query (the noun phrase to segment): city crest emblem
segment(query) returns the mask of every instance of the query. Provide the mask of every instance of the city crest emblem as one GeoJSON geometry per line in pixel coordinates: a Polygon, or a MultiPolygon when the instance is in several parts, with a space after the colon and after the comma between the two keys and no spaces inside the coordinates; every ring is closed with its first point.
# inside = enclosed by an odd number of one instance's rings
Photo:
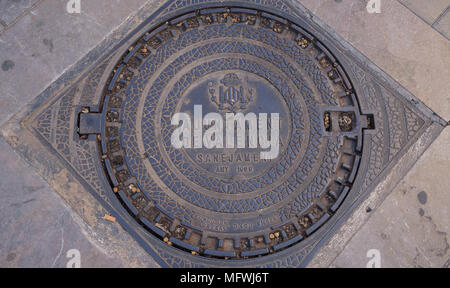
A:
{"type": "Polygon", "coordinates": [[[235,113],[247,109],[249,104],[253,101],[256,96],[255,93],[255,89],[250,87],[246,87],[245,83],[234,73],[230,73],[225,75],[218,86],[211,82],[208,83],[208,91],[210,96],[210,100],[217,105],[218,109],[222,111],[231,112],[235,113]]]}

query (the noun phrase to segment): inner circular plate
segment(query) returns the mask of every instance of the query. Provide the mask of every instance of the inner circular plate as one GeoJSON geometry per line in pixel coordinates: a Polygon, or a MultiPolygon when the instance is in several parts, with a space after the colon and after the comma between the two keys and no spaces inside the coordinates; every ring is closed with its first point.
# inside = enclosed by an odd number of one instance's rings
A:
{"type": "MultiPolygon", "coordinates": [[[[268,81],[256,75],[237,70],[219,71],[208,75],[190,87],[184,94],[176,111],[190,115],[193,120],[194,105],[202,104],[202,114],[219,113],[225,121],[226,114],[232,112],[247,114],[252,113],[256,115],[263,113],[269,114],[276,113],[280,114],[280,141],[285,144],[290,137],[291,121],[287,105],[279,91],[268,81]]],[[[229,181],[236,179],[254,178],[263,174],[275,159],[261,159],[261,152],[267,150],[260,147],[249,149],[248,145],[244,148],[226,149],[226,139],[223,139],[223,148],[197,149],[182,149],[186,156],[185,160],[210,177],[214,177],[229,181]]],[[[226,131],[222,132],[222,138],[226,137],[226,131]]],[[[222,127],[227,124],[223,123],[222,127]]]]}
{"type": "Polygon", "coordinates": [[[299,243],[316,231],[335,213],[350,190],[359,165],[362,138],[357,99],[350,82],[335,56],[303,28],[285,18],[267,12],[237,7],[223,7],[187,12],[151,29],[129,48],[112,72],[104,94],[104,129],[100,142],[103,165],[115,194],[136,221],[150,233],[170,245],[192,254],[223,259],[245,259],[275,253],[299,243]]]}

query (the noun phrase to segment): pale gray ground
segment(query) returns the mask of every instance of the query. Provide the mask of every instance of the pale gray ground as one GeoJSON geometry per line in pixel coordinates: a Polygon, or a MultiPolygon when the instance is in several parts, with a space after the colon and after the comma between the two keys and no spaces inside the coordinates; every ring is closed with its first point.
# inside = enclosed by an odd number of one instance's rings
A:
{"type": "MultiPolygon", "coordinates": [[[[365,0],[300,0],[299,2],[382,69],[447,121],[450,119],[450,45],[448,39],[450,32],[450,0],[381,0],[383,13],[369,15],[365,9],[365,0]]],[[[81,0],[82,13],[70,15],[65,10],[66,0],[0,0],[0,126],[38,95],[51,83],[143,5],[157,2],[152,0],[81,0]]],[[[311,266],[364,267],[369,260],[365,254],[371,249],[378,249],[381,254],[381,262],[383,267],[447,267],[449,262],[450,204],[450,127],[447,127],[393,191],[378,208],[370,212],[368,219],[337,255],[328,262],[314,261],[311,266]]],[[[120,257],[109,255],[88,234],[82,222],[44,180],[0,138],[0,245],[0,267],[65,267],[67,262],[66,254],[69,249],[80,249],[82,267],[113,267],[128,266],[120,257]]]]}

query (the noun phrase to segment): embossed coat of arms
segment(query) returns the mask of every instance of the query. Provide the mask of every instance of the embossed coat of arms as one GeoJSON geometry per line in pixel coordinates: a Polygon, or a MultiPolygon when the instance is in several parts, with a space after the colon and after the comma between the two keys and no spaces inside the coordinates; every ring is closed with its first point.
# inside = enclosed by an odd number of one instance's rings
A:
{"type": "Polygon", "coordinates": [[[219,85],[215,85],[215,83],[211,82],[208,83],[209,89],[210,100],[217,105],[218,109],[222,111],[233,112],[233,113],[238,112],[244,110],[248,108],[248,104],[252,102],[256,95],[255,89],[247,86],[249,85],[243,81],[234,73],[229,73],[224,76],[219,85]]]}

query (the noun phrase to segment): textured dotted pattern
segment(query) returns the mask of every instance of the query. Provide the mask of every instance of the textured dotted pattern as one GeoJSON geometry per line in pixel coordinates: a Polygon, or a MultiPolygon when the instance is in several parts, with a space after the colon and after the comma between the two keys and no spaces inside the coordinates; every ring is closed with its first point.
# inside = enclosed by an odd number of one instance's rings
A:
{"type": "MultiPolygon", "coordinates": [[[[138,151],[135,122],[138,116],[136,112],[144,85],[166,58],[186,47],[193,47],[171,62],[158,76],[154,82],[146,99],[142,119],[143,143],[153,169],[171,190],[184,199],[199,207],[219,212],[234,213],[250,212],[266,208],[279,202],[289,195],[304,182],[318,158],[322,140],[320,134],[321,124],[317,109],[318,103],[298,67],[302,68],[304,74],[315,84],[324,102],[328,104],[335,103],[330,88],[316,63],[291,41],[281,38],[275,33],[262,28],[256,28],[236,24],[231,26],[221,25],[208,26],[201,30],[192,30],[182,34],[178,39],[166,43],[140,67],[139,77],[132,80],[124,108],[122,141],[125,145],[130,170],[137,176],[142,187],[147,190],[154,185],[150,177],[141,178],[149,173],[141,161],[142,151],[138,151]],[[171,129],[169,121],[171,113],[185,88],[209,72],[237,69],[253,73],[265,78],[281,92],[290,109],[294,133],[284,154],[278,164],[262,177],[231,183],[203,175],[185,160],[181,152],[172,148],[170,142],[171,129]],[[226,53],[233,53],[252,56],[262,60],[257,62],[249,60],[245,57],[235,58],[222,58],[199,65],[187,73],[174,85],[164,105],[161,134],[167,136],[163,141],[167,153],[177,168],[191,181],[209,190],[217,192],[238,193],[251,192],[271,185],[277,187],[258,196],[240,200],[217,199],[199,192],[183,182],[172,171],[161,155],[155,137],[155,113],[159,96],[169,80],[184,67],[200,59],[213,55],[222,55],[226,53]],[[302,113],[309,113],[310,124],[307,128],[310,132],[308,147],[299,167],[289,178],[290,182],[276,183],[297,160],[302,140],[302,136],[305,124],[302,113]],[[296,87],[293,88],[283,81],[281,75],[262,63],[271,63],[291,79],[296,87]],[[220,37],[234,38],[227,41],[214,41],[200,46],[201,42],[220,37]],[[293,92],[299,93],[306,103],[307,107],[301,107],[293,92]],[[260,45],[235,40],[241,38],[259,41],[260,45]],[[275,48],[287,54],[274,53],[275,48]],[[291,64],[293,57],[297,66],[291,64]],[[285,55],[289,55],[290,59],[286,59],[285,55]]],[[[312,194],[302,198],[310,201],[314,198],[312,194]]],[[[328,166],[319,169],[329,169],[328,166]]],[[[329,174],[321,171],[322,175],[329,174]]],[[[307,205],[303,202],[300,207],[307,205]]]]}

